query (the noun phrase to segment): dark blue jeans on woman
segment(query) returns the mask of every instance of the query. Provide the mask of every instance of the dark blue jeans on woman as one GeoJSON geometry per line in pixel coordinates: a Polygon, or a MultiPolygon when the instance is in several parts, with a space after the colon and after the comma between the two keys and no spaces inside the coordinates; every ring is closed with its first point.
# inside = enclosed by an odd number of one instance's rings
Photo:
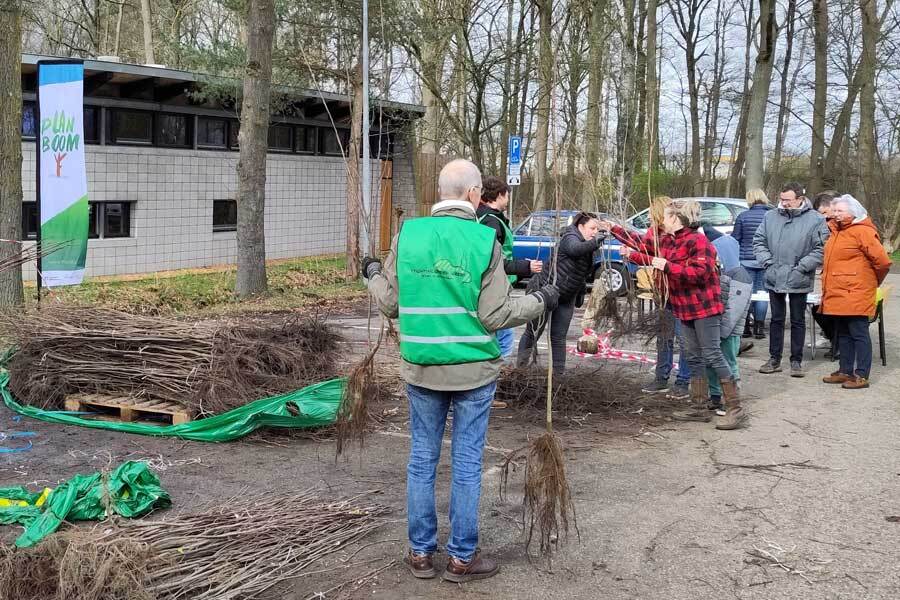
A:
{"type": "Polygon", "coordinates": [[[840,352],[840,373],[868,379],[870,374],[872,361],[872,346],[869,334],[869,319],[865,316],[834,316],[840,352]]]}
{"type": "MultiPolygon", "coordinates": [[[[745,267],[752,280],[752,292],[766,291],[765,282],[765,268],[745,267]]],[[[762,301],[752,301],[750,313],[752,314],[755,322],[764,324],[768,310],[768,302],[762,301]]]]}

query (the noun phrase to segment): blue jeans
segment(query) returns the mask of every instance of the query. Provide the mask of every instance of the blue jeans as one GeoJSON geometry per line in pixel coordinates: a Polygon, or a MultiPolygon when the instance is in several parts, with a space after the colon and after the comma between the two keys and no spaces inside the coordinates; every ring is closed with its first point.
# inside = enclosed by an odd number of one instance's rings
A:
{"type": "Polygon", "coordinates": [[[501,357],[505,359],[511,356],[513,350],[515,338],[514,329],[507,329],[497,330],[495,333],[501,352],[501,357]]]}
{"type": "Polygon", "coordinates": [[[849,375],[869,379],[872,361],[872,345],[869,333],[869,319],[865,316],[835,316],[837,336],[840,352],[840,372],[849,375]]]}
{"type": "Polygon", "coordinates": [[[674,351],[676,338],[679,350],[679,357],[678,370],[675,383],[687,385],[690,380],[690,371],[687,361],[687,355],[681,330],[681,322],[673,314],[670,307],[667,307],[663,313],[663,323],[657,339],[657,359],[655,374],[657,381],[665,382],[669,379],[674,361],[674,351]]]}
{"type": "Polygon", "coordinates": [[[408,535],[411,549],[415,554],[431,554],[437,551],[437,518],[435,504],[435,481],[448,411],[452,402],[453,416],[451,455],[452,459],[452,479],[449,514],[450,532],[447,548],[449,556],[468,562],[474,554],[478,543],[478,511],[481,491],[482,457],[491,406],[496,388],[496,381],[476,389],[464,391],[438,391],[407,384],[410,416],[411,444],[407,474],[408,535]]]}
{"type": "MultiPolygon", "coordinates": [[[[752,279],[752,292],[766,291],[765,282],[765,268],[759,268],[745,267],[752,279]]],[[[752,301],[750,311],[754,318],[754,321],[758,323],[764,323],[768,310],[768,302],[762,301],[752,301]]]]}

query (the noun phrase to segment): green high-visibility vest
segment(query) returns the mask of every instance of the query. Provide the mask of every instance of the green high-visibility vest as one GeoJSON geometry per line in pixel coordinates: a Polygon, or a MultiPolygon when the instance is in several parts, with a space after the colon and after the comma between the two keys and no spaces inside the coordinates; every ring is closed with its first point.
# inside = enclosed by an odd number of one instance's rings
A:
{"type": "MultiPolygon", "coordinates": [[[[504,220],[491,213],[488,213],[479,218],[479,222],[483,223],[488,217],[492,218],[500,223],[504,230],[504,241],[501,247],[502,253],[505,260],[512,260],[513,256],[513,251],[514,235],[504,220]]],[[[511,275],[507,275],[510,284],[515,284],[518,278],[516,275],[511,275]]]]}
{"type": "Polygon", "coordinates": [[[406,362],[422,365],[451,365],[492,360],[500,357],[500,349],[495,337],[484,328],[477,314],[483,276],[489,267],[496,238],[494,230],[476,222],[452,217],[425,217],[404,222],[399,236],[397,254],[397,273],[399,293],[400,354],[406,362]]]}

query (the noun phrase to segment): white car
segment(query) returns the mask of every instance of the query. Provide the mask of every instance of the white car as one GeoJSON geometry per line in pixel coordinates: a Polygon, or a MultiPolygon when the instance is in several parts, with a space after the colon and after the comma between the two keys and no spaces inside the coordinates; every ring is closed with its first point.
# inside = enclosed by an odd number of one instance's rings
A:
{"type": "MultiPolygon", "coordinates": [[[[701,203],[702,215],[702,221],[711,225],[724,234],[731,234],[737,215],[749,208],[745,200],[733,198],[713,197],[681,197],[673,200],[696,200],[701,203]]],[[[628,225],[645,233],[650,225],[649,209],[645,209],[632,216],[626,221],[628,225]]]]}

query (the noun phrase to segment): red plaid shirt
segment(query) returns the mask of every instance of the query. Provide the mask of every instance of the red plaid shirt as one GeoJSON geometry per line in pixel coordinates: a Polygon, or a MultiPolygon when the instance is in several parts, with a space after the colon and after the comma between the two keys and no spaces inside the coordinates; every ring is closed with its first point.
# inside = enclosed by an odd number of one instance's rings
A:
{"type": "MultiPolygon", "coordinates": [[[[703,234],[693,229],[684,228],[673,234],[659,234],[659,257],[667,259],[666,272],[668,284],[669,299],[674,315],[684,322],[722,314],[724,309],[717,266],[717,254],[714,247],[703,234]]],[[[628,241],[637,242],[640,251],[631,254],[628,259],[639,265],[651,265],[654,256],[652,243],[648,239],[649,235],[639,241],[632,239],[628,241]]],[[[621,238],[629,235],[618,227],[613,230],[613,235],[631,247],[635,247],[621,238]]]]}

